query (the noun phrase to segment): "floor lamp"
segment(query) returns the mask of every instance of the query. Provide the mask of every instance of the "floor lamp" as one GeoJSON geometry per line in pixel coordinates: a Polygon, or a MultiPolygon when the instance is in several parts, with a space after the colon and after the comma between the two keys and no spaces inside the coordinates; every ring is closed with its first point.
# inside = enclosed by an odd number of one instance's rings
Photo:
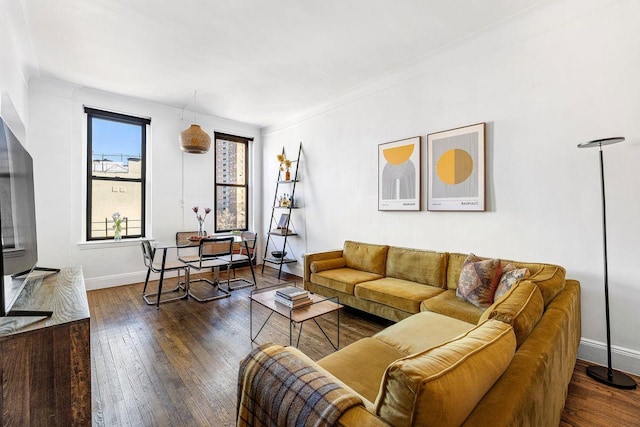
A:
{"type": "Polygon", "coordinates": [[[613,137],[611,138],[599,139],[579,144],[577,148],[584,148],[599,147],[602,206],[603,230],[604,256],[604,286],[605,296],[606,318],[607,350],[608,363],[607,367],[599,366],[588,366],[586,370],[588,376],[600,382],[613,387],[624,389],[636,389],[636,382],[629,376],[612,368],[610,326],[609,300],[608,289],[607,245],[606,234],[606,215],[605,194],[604,171],[602,146],[623,142],[625,137],[613,137]]]}

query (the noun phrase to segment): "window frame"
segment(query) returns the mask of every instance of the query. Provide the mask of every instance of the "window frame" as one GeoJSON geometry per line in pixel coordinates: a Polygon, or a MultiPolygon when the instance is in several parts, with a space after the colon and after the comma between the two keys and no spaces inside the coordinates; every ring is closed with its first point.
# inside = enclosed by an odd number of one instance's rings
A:
{"type": "Polygon", "coordinates": [[[136,182],[141,184],[141,216],[140,233],[135,235],[122,235],[122,239],[144,238],[146,231],[146,185],[147,181],[146,177],[147,143],[147,128],[151,122],[150,118],[138,117],[84,106],[84,111],[86,115],[87,131],[86,143],[87,151],[87,165],[86,175],[87,179],[86,198],[86,216],[85,220],[86,236],[86,241],[101,241],[114,240],[114,236],[96,237],[92,237],[92,193],[93,181],[128,182],[136,182]],[[93,177],[93,130],[92,121],[93,117],[125,124],[138,125],[141,127],[141,150],[140,154],[141,168],[140,178],[104,177],[93,177]]]}
{"type": "Polygon", "coordinates": [[[238,136],[220,132],[214,132],[214,219],[214,233],[221,233],[235,231],[247,231],[249,228],[249,178],[250,174],[249,161],[249,142],[253,141],[253,138],[238,136]],[[245,160],[244,158],[245,168],[244,173],[245,175],[244,184],[218,183],[218,176],[217,172],[218,164],[218,155],[217,144],[218,140],[240,143],[245,145],[245,160]],[[218,229],[218,210],[217,205],[219,187],[245,188],[245,228],[231,229],[218,229]]]}

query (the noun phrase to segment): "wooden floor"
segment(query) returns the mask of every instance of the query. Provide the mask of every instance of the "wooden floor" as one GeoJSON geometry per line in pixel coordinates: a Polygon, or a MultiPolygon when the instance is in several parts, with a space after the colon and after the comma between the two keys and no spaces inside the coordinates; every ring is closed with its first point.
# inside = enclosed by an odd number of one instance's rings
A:
{"type": "MultiPolygon", "coordinates": [[[[159,310],[144,303],[141,297],[142,284],[137,284],[88,292],[91,317],[93,420],[95,426],[235,426],[236,384],[239,361],[252,349],[249,333],[249,288],[234,291],[231,297],[206,303],[199,303],[192,299],[162,304],[159,310]]],[[[602,386],[585,376],[585,363],[578,361],[561,423],[562,426],[640,426],[640,390],[624,391],[602,386]]],[[[370,336],[388,326],[389,322],[351,310],[342,310],[340,317],[340,346],[345,346],[363,337],[370,336]]],[[[330,353],[333,349],[315,325],[310,322],[304,324],[300,345],[301,350],[316,360],[330,353]]],[[[256,341],[288,344],[288,323],[283,317],[274,315],[256,341]]],[[[266,267],[262,276],[257,269],[258,287],[264,287],[278,283],[276,271],[266,267]]],[[[335,339],[336,315],[328,315],[319,322],[328,331],[331,338],[335,339]]],[[[267,310],[259,307],[254,310],[254,325],[258,326],[269,315],[267,310]]],[[[283,275],[283,279],[300,283],[300,277],[283,275]]],[[[248,270],[238,272],[239,277],[249,277],[248,270]]]]}

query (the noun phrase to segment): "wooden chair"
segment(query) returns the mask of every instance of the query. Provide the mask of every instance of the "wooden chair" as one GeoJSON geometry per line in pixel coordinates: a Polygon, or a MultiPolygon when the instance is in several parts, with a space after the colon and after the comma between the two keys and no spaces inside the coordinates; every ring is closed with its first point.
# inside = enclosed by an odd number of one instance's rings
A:
{"type": "Polygon", "coordinates": [[[162,303],[180,300],[188,297],[189,269],[188,265],[180,261],[166,261],[166,248],[161,262],[155,261],[156,252],[148,240],[142,240],[141,244],[142,248],[144,264],[148,268],[142,294],[144,301],[149,305],[155,305],[158,307],[162,303]],[[165,291],[164,294],[172,292],[185,291],[177,296],[161,300],[164,275],[168,271],[178,271],[178,285],[173,289],[169,291],[165,291]],[[155,293],[146,293],[151,272],[160,274],[160,278],[158,286],[158,291],[155,293]],[[185,279],[184,283],[180,281],[180,271],[184,269],[185,279]],[[149,299],[156,296],[155,302],[149,299]]]}
{"type": "Polygon", "coordinates": [[[197,257],[191,256],[180,256],[179,259],[190,266],[190,268],[199,271],[205,269],[212,268],[214,272],[214,281],[202,278],[188,282],[187,289],[188,295],[200,302],[210,301],[230,296],[229,279],[229,271],[231,263],[226,257],[232,254],[234,241],[234,237],[226,237],[222,238],[204,238],[199,240],[198,253],[197,257]],[[193,293],[193,283],[204,282],[212,286],[216,292],[213,296],[201,297],[193,293]],[[226,265],[227,273],[227,288],[225,289],[220,285],[219,274],[219,268],[226,265]]]}

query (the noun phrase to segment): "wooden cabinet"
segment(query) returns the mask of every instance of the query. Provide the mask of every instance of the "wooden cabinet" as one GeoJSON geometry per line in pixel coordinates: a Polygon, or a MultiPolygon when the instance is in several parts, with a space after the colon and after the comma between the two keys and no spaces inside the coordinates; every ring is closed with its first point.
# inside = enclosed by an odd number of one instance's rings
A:
{"type": "Polygon", "coordinates": [[[49,318],[7,317],[0,319],[0,373],[1,403],[0,425],[26,426],[31,425],[68,426],[91,426],[91,375],[89,310],[81,267],[61,270],[58,274],[31,278],[14,305],[15,310],[51,310],[54,314],[49,318]]]}

